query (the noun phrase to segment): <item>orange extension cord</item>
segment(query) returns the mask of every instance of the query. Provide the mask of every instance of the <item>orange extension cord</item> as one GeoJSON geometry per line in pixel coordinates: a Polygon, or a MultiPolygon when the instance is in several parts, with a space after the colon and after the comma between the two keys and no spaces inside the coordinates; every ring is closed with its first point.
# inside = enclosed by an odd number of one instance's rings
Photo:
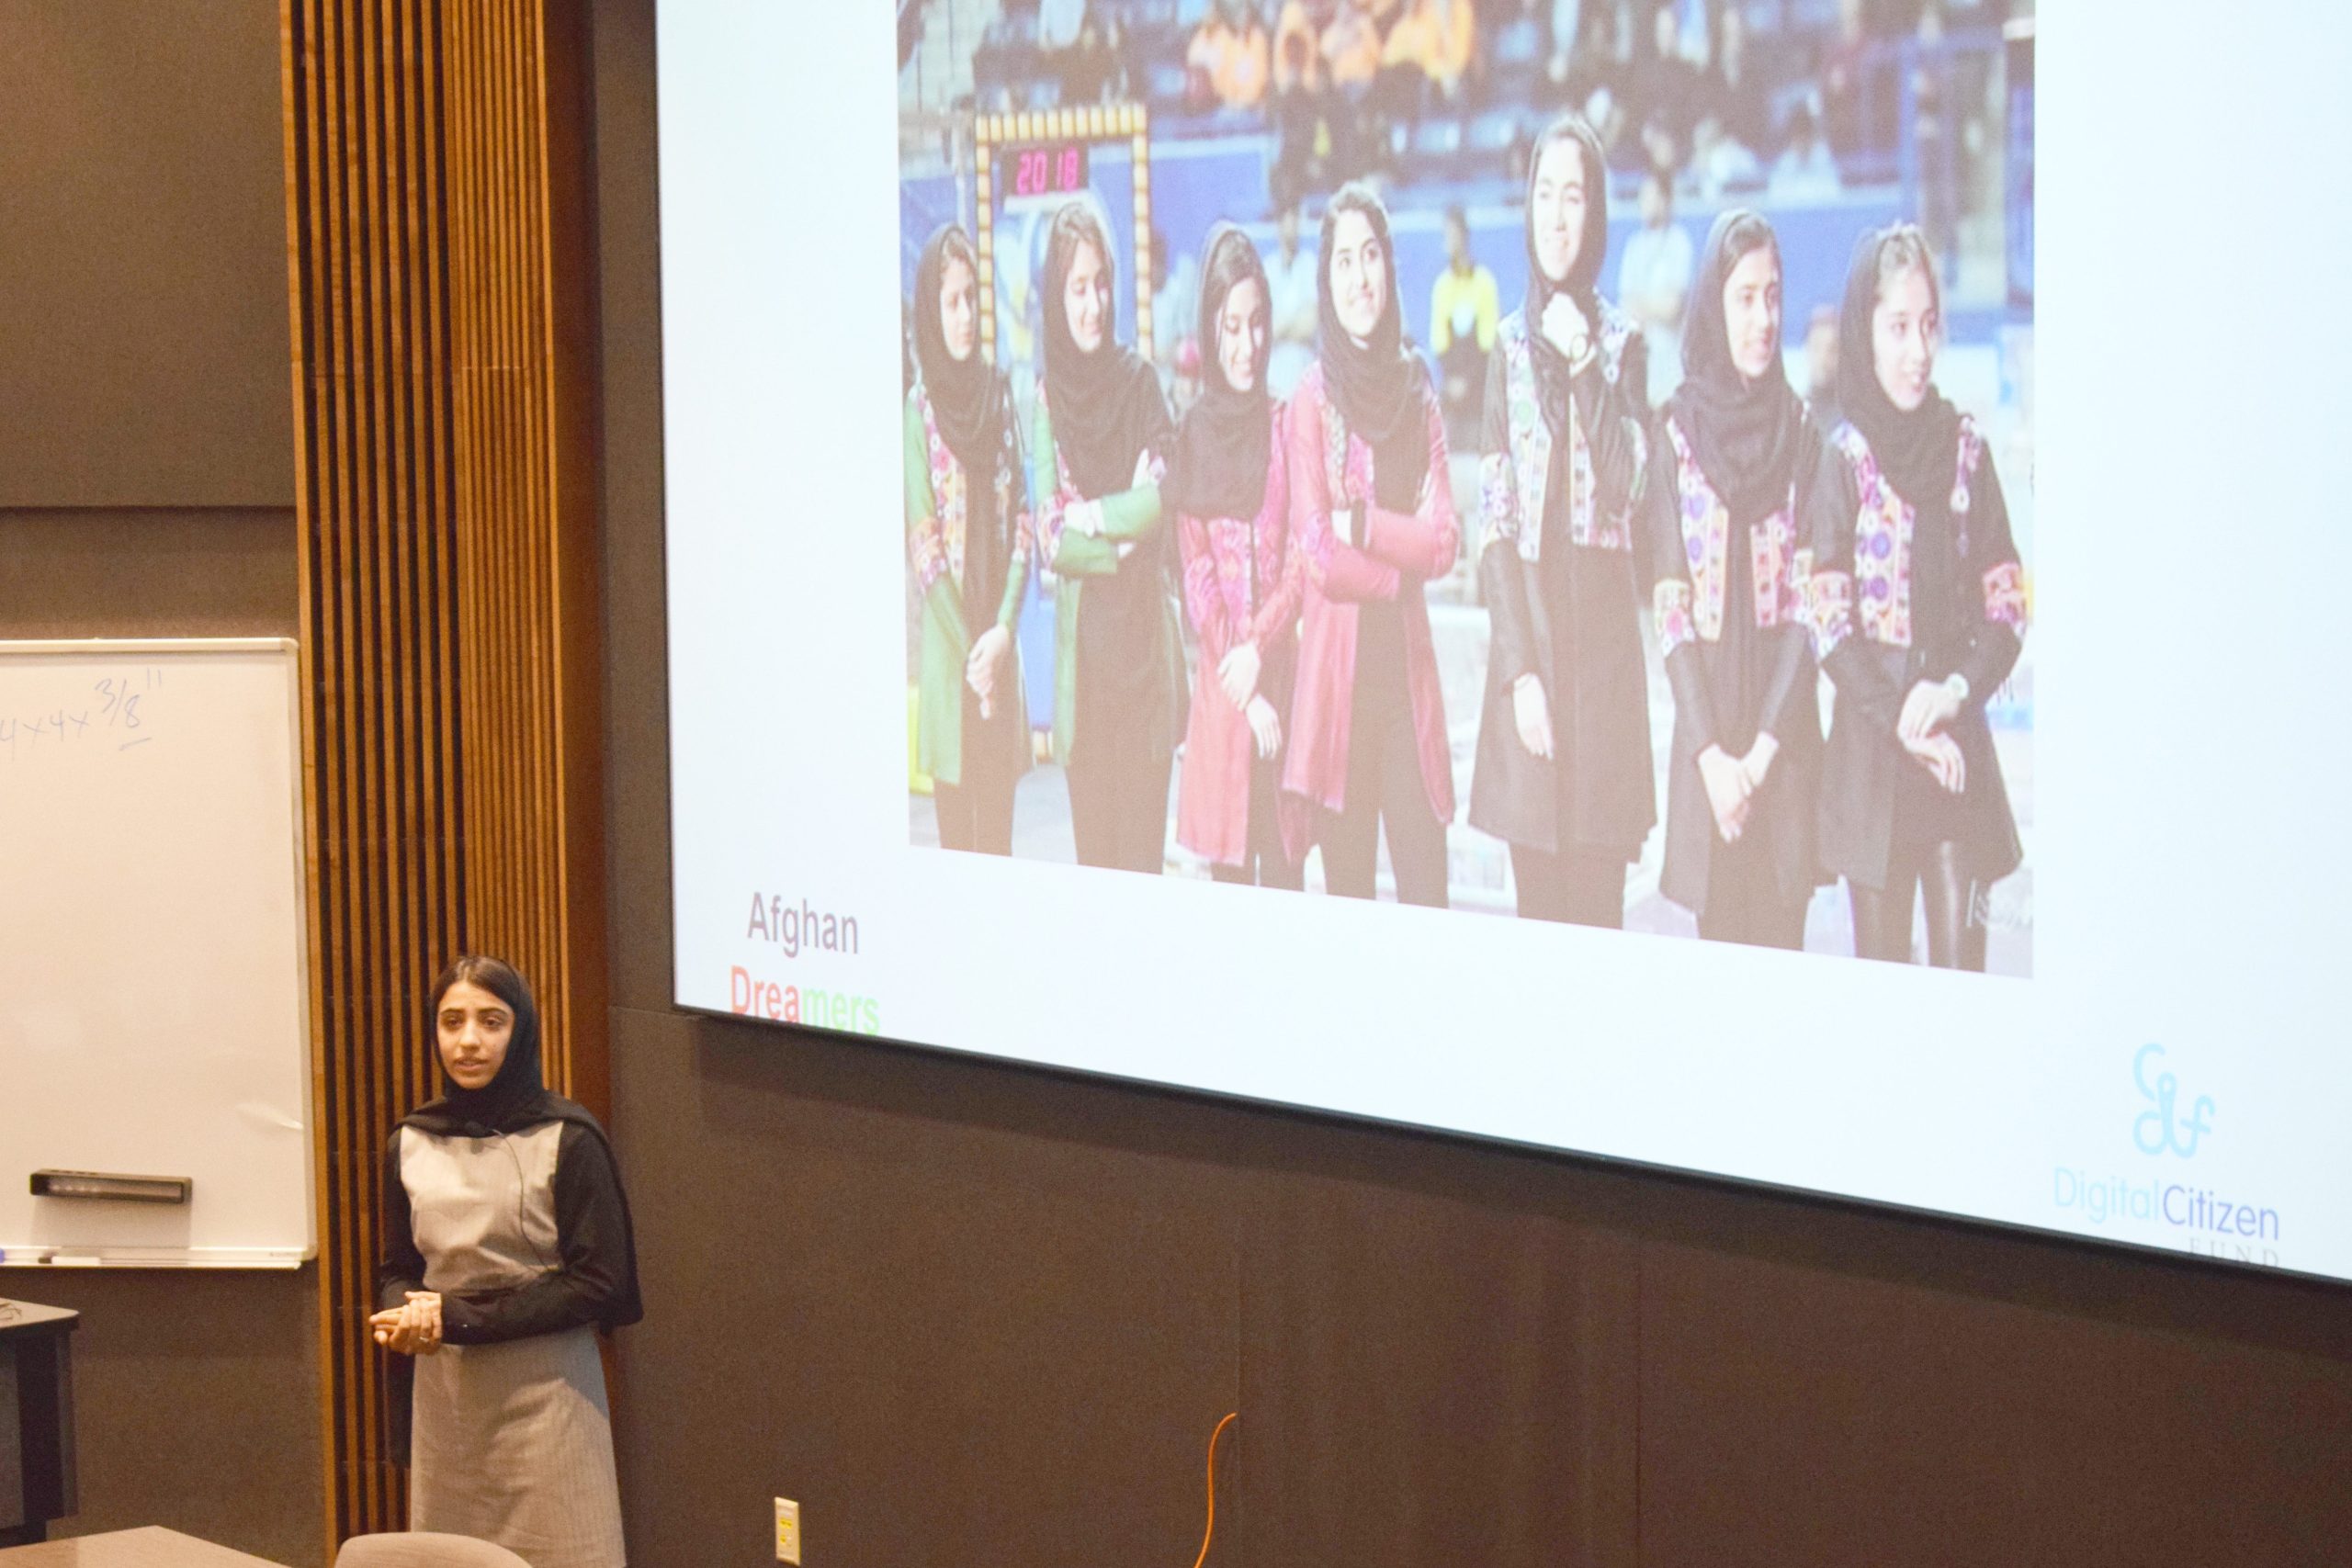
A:
{"type": "Polygon", "coordinates": [[[1238,1410],[1224,1416],[1214,1429],[1208,1448],[1207,1465],[1207,1521],[1202,1550],[1193,1568],[1203,1568],[1207,1560],[1214,1533],[1215,1518],[1215,1485],[1216,1444],[1227,1427],[1238,1418],[1238,1410]]]}

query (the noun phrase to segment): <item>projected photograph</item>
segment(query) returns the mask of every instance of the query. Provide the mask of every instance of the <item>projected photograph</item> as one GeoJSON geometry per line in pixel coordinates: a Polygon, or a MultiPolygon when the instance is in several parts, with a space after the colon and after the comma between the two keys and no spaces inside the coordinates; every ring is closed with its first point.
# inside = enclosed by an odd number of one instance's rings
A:
{"type": "Polygon", "coordinates": [[[2033,81],[2030,7],[1998,0],[934,0],[899,11],[906,770],[873,786],[906,794],[911,846],[1255,886],[1258,897],[1349,897],[2021,976],[2033,973],[2034,714],[2033,81]]]}

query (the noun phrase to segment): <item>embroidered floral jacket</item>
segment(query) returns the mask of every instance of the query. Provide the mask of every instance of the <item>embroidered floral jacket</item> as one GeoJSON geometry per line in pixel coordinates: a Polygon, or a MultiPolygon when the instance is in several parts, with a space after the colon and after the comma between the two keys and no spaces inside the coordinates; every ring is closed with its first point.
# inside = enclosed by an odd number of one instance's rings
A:
{"type": "Polygon", "coordinates": [[[1216,864],[1237,864],[1246,858],[1249,838],[1250,784],[1256,742],[1242,710],[1227,697],[1217,671],[1227,653],[1242,641],[1254,645],[1261,660],[1258,688],[1287,728],[1305,571],[1294,538],[1290,513],[1287,411],[1276,404],[1271,414],[1272,428],[1265,491],[1255,518],[1207,518],[1178,513],[1186,609],[1196,634],[1199,653],[1180,782],[1177,841],[1216,864]]]}
{"type": "MultiPolygon", "coordinates": [[[[961,599],[969,507],[969,477],[941,434],[927,393],[919,382],[906,399],[903,480],[908,548],[919,607],[920,646],[915,748],[918,769],[951,785],[961,782],[964,665],[971,647],[961,599]]],[[[995,515],[1009,536],[1007,582],[997,623],[1014,632],[1026,592],[1034,536],[1016,421],[1007,417],[990,483],[995,490],[995,515]]],[[[1026,767],[1026,722],[1016,641],[997,684],[1014,707],[1015,772],[1026,767]]]]}
{"type": "Polygon", "coordinates": [[[1822,868],[1873,888],[1885,886],[1894,839],[1897,769],[1917,766],[1896,737],[1902,705],[1915,684],[1963,675],[1970,694],[1949,728],[1966,762],[1964,850],[1971,875],[1987,883],[2014,870],[2022,854],[1984,709],[2016,664],[2027,622],[2027,588],[1994,462],[1973,421],[1962,416],[1955,442],[1949,493],[1910,498],[1898,492],[1862,434],[1849,423],[1827,442],[1808,513],[1807,552],[1801,559],[1808,622],[1818,661],[1836,687],[1837,702],[1824,762],[1818,823],[1822,868]],[[1957,572],[1951,611],[1922,620],[1918,555],[1925,547],[1946,551],[1957,572]],[[1953,628],[1940,638],[1927,633],[1933,625],[1953,628]]]}
{"type": "Polygon", "coordinates": [[[1653,627],[1676,706],[1667,779],[1667,836],[1660,887],[1667,897],[1699,914],[1706,912],[1719,836],[1697,761],[1715,744],[1742,755],[1762,733],[1773,735],[1778,746],[1763,791],[1751,805],[1745,839],[1750,854],[1760,849],[1782,899],[1803,900],[1816,880],[1814,829],[1821,740],[1819,705],[1805,611],[1805,558],[1798,547],[1801,524],[1819,465],[1821,436],[1809,418],[1802,420],[1779,507],[1743,528],[1733,524],[1729,504],[1706,476],[1692,440],[1671,412],[1658,418],[1644,531],[1652,584],[1653,627]],[[1735,603],[1731,585],[1744,565],[1747,587],[1735,603]]]}
{"type": "Polygon", "coordinates": [[[1469,808],[1470,824],[1515,844],[1549,853],[1569,849],[1635,854],[1656,818],[1634,545],[1646,459],[1646,347],[1630,316],[1602,301],[1593,359],[1574,377],[1565,455],[1543,411],[1530,324],[1522,309],[1505,319],[1490,358],[1479,469],[1483,530],[1478,573],[1491,626],[1487,677],[1469,808]],[[1538,758],[1519,738],[1513,686],[1527,675],[1543,682],[1555,735],[1554,759],[1538,758]],[[1554,600],[1564,589],[1574,604],[1566,628],[1555,625],[1554,600]],[[1564,508],[1546,544],[1546,513],[1564,508]],[[1565,475],[1567,495],[1552,493],[1565,475]]]}

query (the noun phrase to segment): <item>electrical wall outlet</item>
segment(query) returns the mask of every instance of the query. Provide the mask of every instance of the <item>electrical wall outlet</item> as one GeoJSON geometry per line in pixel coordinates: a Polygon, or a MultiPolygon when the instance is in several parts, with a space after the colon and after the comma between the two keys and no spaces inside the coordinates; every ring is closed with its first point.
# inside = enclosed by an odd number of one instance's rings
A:
{"type": "Polygon", "coordinates": [[[779,1562],[797,1565],[801,1563],[801,1539],[799,1505],[794,1500],[779,1496],[775,1499],[775,1557],[779,1562]]]}

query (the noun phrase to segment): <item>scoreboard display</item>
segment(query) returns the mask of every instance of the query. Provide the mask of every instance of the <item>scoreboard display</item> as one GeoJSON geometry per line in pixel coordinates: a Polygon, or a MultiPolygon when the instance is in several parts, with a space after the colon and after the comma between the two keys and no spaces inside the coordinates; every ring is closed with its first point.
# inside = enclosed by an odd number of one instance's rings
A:
{"type": "MultiPolygon", "coordinates": [[[[1151,355],[1150,169],[1148,110],[1139,105],[1118,105],[981,117],[975,124],[975,210],[981,299],[997,299],[996,258],[1003,229],[1017,228],[1023,238],[1042,231],[1053,209],[1072,197],[1091,194],[1101,202],[1114,236],[1132,219],[1133,330],[1139,353],[1151,355]]],[[[994,362],[999,355],[997,311],[982,311],[982,348],[994,362]]]]}

